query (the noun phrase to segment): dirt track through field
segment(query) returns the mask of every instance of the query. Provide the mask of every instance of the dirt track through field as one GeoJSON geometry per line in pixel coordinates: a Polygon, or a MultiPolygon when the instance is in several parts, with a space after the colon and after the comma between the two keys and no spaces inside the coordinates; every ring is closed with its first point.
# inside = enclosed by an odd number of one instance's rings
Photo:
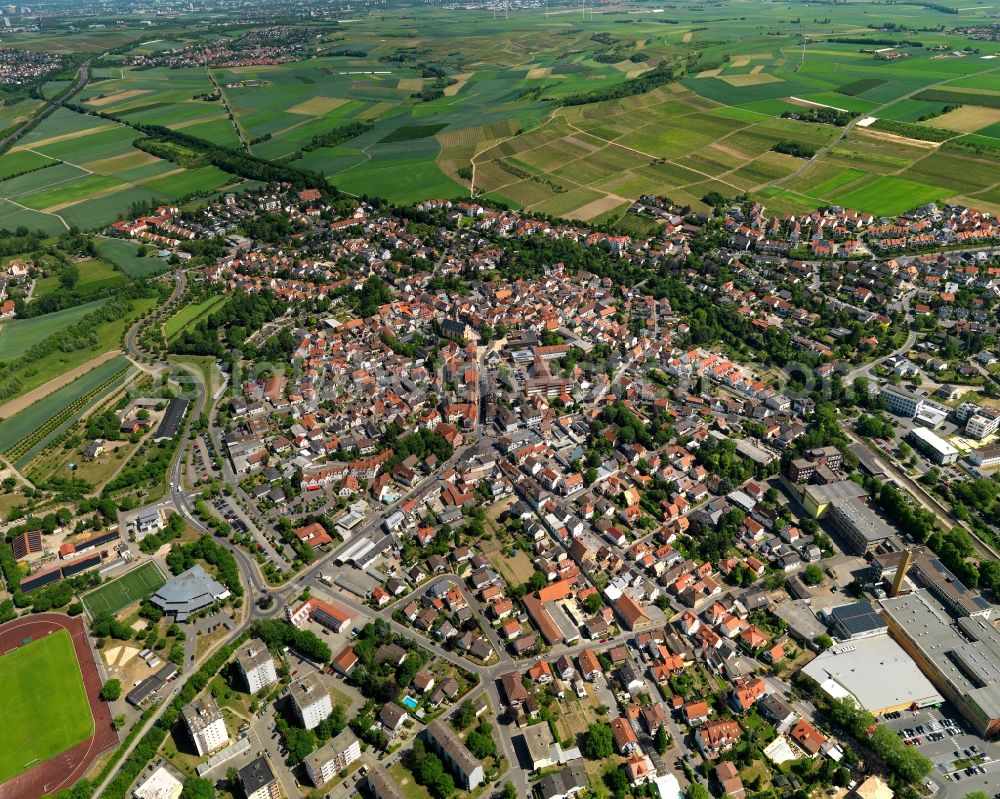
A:
{"type": "Polygon", "coordinates": [[[11,400],[0,407],[0,419],[8,419],[94,368],[123,353],[119,350],[115,349],[96,357],[32,390],[21,396],[11,400]]]}

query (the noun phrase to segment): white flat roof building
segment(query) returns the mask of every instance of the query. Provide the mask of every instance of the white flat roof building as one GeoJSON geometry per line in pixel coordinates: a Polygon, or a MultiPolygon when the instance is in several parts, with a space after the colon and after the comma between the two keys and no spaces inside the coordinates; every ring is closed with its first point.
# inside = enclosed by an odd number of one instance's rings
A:
{"type": "Polygon", "coordinates": [[[911,705],[928,706],[942,702],[943,698],[902,647],[885,633],[838,644],[822,653],[804,667],[803,672],[816,681],[828,696],[836,698],[851,696],[863,707],[874,715],[910,707],[911,705]]]}
{"type": "Polygon", "coordinates": [[[956,448],[929,429],[922,427],[914,427],[909,436],[913,442],[915,447],[920,450],[936,463],[944,465],[955,463],[959,454],[956,448]]]}
{"type": "Polygon", "coordinates": [[[184,786],[181,781],[163,766],[159,766],[147,779],[137,786],[133,792],[134,799],[178,799],[184,786]]]}

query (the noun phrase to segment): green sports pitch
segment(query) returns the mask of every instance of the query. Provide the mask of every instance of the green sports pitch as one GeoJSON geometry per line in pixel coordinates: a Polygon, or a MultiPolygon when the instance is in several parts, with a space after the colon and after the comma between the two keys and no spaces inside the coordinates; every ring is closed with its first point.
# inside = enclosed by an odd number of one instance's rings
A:
{"type": "Polygon", "coordinates": [[[0,656],[0,685],[4,686],[0,699],[0,783],[9,779],[89,738],[94,733],[94,724],[72,640],[67,630],[60,630],[0,656]]]}
{"type": "Polygon", "coordinates": [[[148,596],[167,581],[155,563],[148,561],[137,568],[99,587],[83,597],[83,603],[91,617],[103,612],[114,614],[131,604],[148,596]]]}

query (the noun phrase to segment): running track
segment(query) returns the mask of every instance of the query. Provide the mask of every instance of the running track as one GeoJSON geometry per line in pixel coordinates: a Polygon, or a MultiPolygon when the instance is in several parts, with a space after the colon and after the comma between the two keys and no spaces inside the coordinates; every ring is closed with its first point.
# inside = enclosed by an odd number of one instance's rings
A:
{"type": "Polygon", "coordinates": [[[11,779],[0,786],[0,799],[35,799],[73,785],[85,775],[93,763],[101,754],[119,743],[118,735],[113,726],[109,705],[98,697],[102,683],[87,636],[82,617],[71,617],[53,612],[25,616],[0,626],[0,654],[21,646],[24,638],[38,639],[60,629],[66,629],[72,638],[94,721],[94,734],[91,738],[11,779]]]}

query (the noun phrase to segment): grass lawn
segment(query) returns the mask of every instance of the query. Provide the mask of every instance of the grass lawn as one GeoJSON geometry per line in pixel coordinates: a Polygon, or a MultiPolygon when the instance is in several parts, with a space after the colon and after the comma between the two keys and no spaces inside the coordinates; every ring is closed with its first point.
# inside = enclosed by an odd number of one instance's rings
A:
{"type": "Polygon", "coordinates": [[[99,253],[105,258],[121,268],[124,272],[132,277],[149,277],[166,271],[170,268],[166,261],[155,256],[141,257],[137,256],[137,245],[130,241],[106,238],[97,240],[96,246],[99,253]]]}
{"type": "Polygon", "coordinates": [[[77,322],[88,313],[101,307],[108,299],[104,298],[60,311],[29,318],[16,320],[0,325],[0,361],[5,361],[20,357],[33,345],[77,322]]]}
{"type": "Polygon", "coordinates": [[[430,795],[426,789],[418,784],[413,776],[402,762],[397,762],[387,771],[390,776],[401,789],[404,795],[408,799],[430,799],[430,795]]]}
{"type": "Polygon", "coordinates": [[[22,384],[20,393],[26,393],[84,364],[98,356],[118,347],[122,334],[138,316],[146,313],[157,304],[157,298],[142,298],[133,303],[133,313],[128,317],[101,324],[96,330],[97,342],[94,346],[72,352],[57,351],[30,365],[20,375],[22,384]]]}
{"type": "Polygon", "coordinates": [[[190,324],[195,322],[224,302],[225,297],[221,295],[215,295],[201,302],[185,306],[176,314],[164,323],[164,333],[167,339],[171,339],[180,333],[190,324]]]}
{"type": "Polygon", "coordinates": [[[60,630],[0,657],[0,684],[4,688],[0,708],[4,723],[0,727],[0,782],[5,781],[38,763],[49,759],[85,740],[93,733],[94,725],[72,641],[67,631],[60,630]]]}
{"type": "MultiPolygon", "coordinates": [[[[83,295],[115,286],[125,281],[124,275],[111,264],[102,260],[92,259],[85,259],[76,263],[80,276],[75,289],[83,295]]],[[[42,297],[57,290],[59,286],[59,278],[53,275],[38,280],[33,295],[33,299],[42,297]]]]}
{"type": "MultiPolygon", "coordinates": [[[[53,477],[73,477],[83,480],[98,489],[121,469],[142,444],[134,444],[129,441],[109,442],[109,450],[93,459],[83,459],[82,453],[89,441],[82,441],[80,445],[68,449],[64,446],[49,447],[42,450],[27,466],[27,474],[32,482],[42,483],[53,477]],[[72,463],[76,468],[70,469],[72,463]]],[[[83,433],[83,426],[78,424],[70,430],[70,435],[83,433]]]]}
{"type": "Polygon", "coordinates": [[[214,396],[223,383],[224,377],[216,365],[214,357],[208,356],[180,355],[171,355],[167,358],[171,364],[184,364],[192,367],[198,371],[206,388],[206,412],[210,412],[215,403],[214,396]]]}
{"type": "Polygon", "coordinates": [[[147,561],[135,569],[99,587],[85,596],[83,602],[89,614],[93,616],[101,612],[116,613],[123,608],[148,596],[165,583],[165,577],[153,561],[147,561]]]}

